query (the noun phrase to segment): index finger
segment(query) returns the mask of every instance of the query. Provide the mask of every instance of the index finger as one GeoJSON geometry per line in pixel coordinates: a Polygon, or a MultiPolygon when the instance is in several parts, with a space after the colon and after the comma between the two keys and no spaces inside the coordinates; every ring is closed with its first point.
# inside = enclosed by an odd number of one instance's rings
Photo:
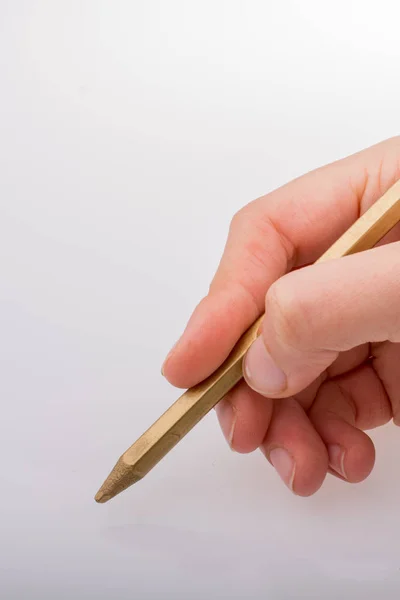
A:
{"type": "Polygon", "coordinates": [[[238,339],[264,310],[265,295],[272,283],[290,270],[313,262],[375,201],[400,177],[400,136],[311,172],[252,202],[239,211],[232,220],[228,237],[222,258],[207,295],[195,309],[183,334],[164,362],[163,373],[172,384],[182,388],[191,387],[211,374],[227,357],[238,339]]]}

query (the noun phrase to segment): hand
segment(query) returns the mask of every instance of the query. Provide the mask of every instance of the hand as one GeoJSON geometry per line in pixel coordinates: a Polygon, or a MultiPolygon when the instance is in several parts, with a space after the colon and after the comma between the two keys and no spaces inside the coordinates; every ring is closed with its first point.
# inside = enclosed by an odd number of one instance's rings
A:
{"type": "Polygon", "coordinates": [[[338,260],[308,267],[400,177],[400,138],[394,138],[348,158],[312,172],[249,204],[234,216],[223,256],[207,295],[196,308],[182,336],[165,361],[163,371],[168,381],[179,387],[190,387],[206,377],[225,359],[240,336],[265,309],[262,334],[248,351],[244,361],[244,379],[216,407],[222,429],[233,450],[245,453],[260,448],[295,495],[307,496],[318,490],[328,472],[352,483],[364,480],[373,469],[375,453],[373,443],[363,431],[382,425],[392,419],[400,425],[400,318],[400,241],[400,227],[396,226],[377,248],[338,260]]]}

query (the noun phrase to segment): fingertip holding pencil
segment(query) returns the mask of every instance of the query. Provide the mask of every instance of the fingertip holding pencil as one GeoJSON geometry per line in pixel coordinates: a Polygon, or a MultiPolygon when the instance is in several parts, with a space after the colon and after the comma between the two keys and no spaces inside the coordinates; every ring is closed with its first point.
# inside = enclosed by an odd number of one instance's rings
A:
{"type": "MultiPolygon", "coordinates": [[[[243,378],[242,364],[245,354],[260,333],[263,314],[241,337],[224,363],[207,379],[185,392],[120,458],[96,495],[95,500],[100,503],[106,502],[141,479],[243,378]]],[[[339,258],[372,248],[400,221],[400,179],[378,200],[315,262],[319,263],[339,258]]]]}

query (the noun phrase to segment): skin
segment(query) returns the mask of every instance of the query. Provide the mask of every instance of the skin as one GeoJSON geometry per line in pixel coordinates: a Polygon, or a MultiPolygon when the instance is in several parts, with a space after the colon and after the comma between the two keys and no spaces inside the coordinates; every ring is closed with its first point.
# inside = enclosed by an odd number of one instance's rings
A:
{"type": "Polygon", "coordinates": [[[392,420],[400,425],[400,227],[396,226],[376,249],[320,265],[311,265],[328,247],[400,177],[400,140],[399,136],[308,174],[246,205],[233,218],[224,253],[207,295],[195,309],[182,336],[165,360],[162,371],[170,383],[182,389],[196,384],[215,370],[227,356],[240,336],[265,309],[266,314],[262,334],[249,351],[244,362],[244,379],[216,408],[224,436],[234,451],[248,453],[259,448],[276,469],[285,483],[297,495],[308,496],[319,490],[328,472],[352,484],[364,480],[374,467],[375,447],[365,431],[382,425],[392,420]]]}

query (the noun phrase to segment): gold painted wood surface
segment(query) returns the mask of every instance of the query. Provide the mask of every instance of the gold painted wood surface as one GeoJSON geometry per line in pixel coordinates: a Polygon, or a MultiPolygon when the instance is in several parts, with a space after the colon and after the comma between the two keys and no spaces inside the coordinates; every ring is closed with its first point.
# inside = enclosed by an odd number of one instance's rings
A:
{"type": "MultiPolygon", "coordinates": [[[[196,386],[189,389],[122,455],[96,495],[94,500],[104,503],[142,478],[214,407],[242,378],[242,359],[257,336],[263,317],[262,315],[242,336],[225,362],[208,378],[196,386]]],[[[400,221],[400,180],[399,180],[323,254],[317,263],[339,258],[371,248],[400,221]]]]}

